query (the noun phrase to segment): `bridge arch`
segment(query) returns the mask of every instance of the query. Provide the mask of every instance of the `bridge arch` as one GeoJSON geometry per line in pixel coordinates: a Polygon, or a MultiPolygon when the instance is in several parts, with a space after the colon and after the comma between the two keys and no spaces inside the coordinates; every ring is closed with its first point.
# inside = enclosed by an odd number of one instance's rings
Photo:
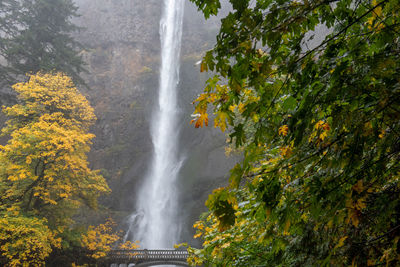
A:
{"type": "Polygon", "coordinates": [[[186,267],[190,266],[188,264],[181,261],[167,261],[169,262],[161,261],[155,261],[153,262],[146,262],[135,264],[134,267],[146,267],[158,265],[174,265],[179,266],[186,267]]]}
{"type": "MultiPolygon", "coordinates": [[[[150,262],[136,263],[138,264],[133,263],[127,264],[123,264],[123,266],[128,267],[148,267],[157,265],[173,265],[185,267],[189,267],[189,265],[188,264],[181,261],[167,261],[169,262],[161,261],[152,261],[154,262],[150,262]]],[[[120,267],[120,264],[119,264],[113,263],[115,264],[111,264],[110,267],[120,267]]]]}

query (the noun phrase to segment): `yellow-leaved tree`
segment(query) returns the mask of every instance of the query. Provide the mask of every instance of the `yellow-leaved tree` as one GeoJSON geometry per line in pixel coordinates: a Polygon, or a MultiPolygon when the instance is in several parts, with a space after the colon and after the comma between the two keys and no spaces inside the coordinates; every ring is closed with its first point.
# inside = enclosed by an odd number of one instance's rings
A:
{"type": "MultiPolygon", "coordinates": [[[[83,247],[87,249],[88,253],[87,257],[88,256],[94,259],[99,259],[106,256],[108,252],[112,249],[112,246],[115,246],[121,238],[121,232],[114,232],[115,223],[112,219],[108,219],[105,223],[97,226],[89,226],[87,233],[83,235],[82,239],[82,243],[83,247]]],[[[139,248],[138,241],[134,242],[128,241],[123,242],[119,244],[118,249],[133,250],[139,248]]]]}
{"type": "Polygon", "coordinates": [[[93,110],[86,98],[78,91],[69,77],[61,73],[51,74],[38,73],[30,76],[27,82],[14,84],[13,89],[18,93],[18,104],[2,109],[8,118],[3,134],[11,137],[5,146],[0,146],[0,214],[2,218],[0,224],[9,227],[10,231],[3,228],[0,233],[0,265],[39,264],[48,256],[53,247],[60,246],[60,238],[64,230],[73,223],[71,216],[83,204],[96,209],[98,195],[109,191],[106,181],[98,172],[89,168],[86,154],[90,149],[91,141],[95,136],[87,131],[96,119],[93,110]],[[35,243],[35,245],[16,246],[16,242],[27,243],[35,243]],[[24,219],[33,223],[23,223],[24,219]],[[14,224],[18,230],[13,231],[14,224]]]}

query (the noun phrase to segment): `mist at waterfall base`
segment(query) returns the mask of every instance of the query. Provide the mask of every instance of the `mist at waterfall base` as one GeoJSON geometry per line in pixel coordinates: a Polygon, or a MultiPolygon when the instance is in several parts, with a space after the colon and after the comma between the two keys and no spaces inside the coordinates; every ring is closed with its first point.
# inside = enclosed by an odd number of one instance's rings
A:
{"type": "Polygon", "coordinates": [[[152,141],[154,146],[152,161],[136,200],[136,210],[129,218],[129,228],[124,239],[135,241],[139,240],[141,248],[157,249],[172,248],[178,240],[181,225],[177,219],[178,202],[176,188],[176,182],[183,160],[178,152],[178,137],[179,139],[177,92],[179,80],[179,67],[184,7],[184,0],[164,0],[162,17],[160,23],[161,51],[161,67],[160,71],[158,104],[153,116],[151,128],[152,141]]]}

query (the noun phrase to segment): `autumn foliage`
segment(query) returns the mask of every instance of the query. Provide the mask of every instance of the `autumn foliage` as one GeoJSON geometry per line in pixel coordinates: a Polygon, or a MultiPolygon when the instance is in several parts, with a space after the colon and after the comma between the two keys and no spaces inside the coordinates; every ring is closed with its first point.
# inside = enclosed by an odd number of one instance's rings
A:
{"type": "MultiPolygon", "coordinates": [[[[232,10],[222,21],[215,47],[204,55],[200,70],[218,73],[207,81],[204,91],[194,102],[195,106],[193,122],[197,128],[207,124],[205,118],[214,118],[214,125],[229,135],[230,145],[243,152],[243,160],[231,170],[230,186],[213,191],[206,203],[209,210],[195,225],[197,238],[202,238],[202,249],[190,248],[190,263],[214,266],[400,266],[400,164],[400,81],[398,75],[400,68],[400,6],[397,0],[324,1],[268,0],[231,0],[232,10]]],[[[207,18],[218,13],[222,0],[192,0],[207,18]]]]}
{"type": "Polygon", "coordinates": [[[0,218],[0,245],[1,243],[0,251],[3,258],[1,262],[5,263],[6,261],[8,266],[37,265],[37,266],[43,263],[54,247],[59,248],[61,245],[61,239],[55,236],[59,233],[56,231],[52,231],[47,225],[47,220],[34,217],[27,217],[16,214],[1,214],[5,217],[0,218]]]}
{"type": "MultiPolygon", "coordinates": [[[[108,219],[105,223],[97,226],[89,226],[87,233],[83,236],[82,241],[82,245],[90,252],[89,256],[95,259],[98,259],[106,256],[109,251],[121,240],[121,232],[117,232],[114,230],[115,226],[115,222],[111,219],[108,219]]],[[[119,249],[132,250],[139,248],[138,242],[125,241],[121,243],[117,246],[119,249]]]]}
{"type": "Polygon", "coordinates": [[[1,263],[6,265],[15,266],[21,264],[41,264],[54,248],[59,248],[62,234],[73,222],[71,217],[82,204],[96,209],[98,196],[109,191],[107,184],[98,171],[91,170],[88,166],[87,155],[94,135],[88,132],[90,127],[96,119],[93,110],[86,99],[76,88],[69,77],[61,73],[53,74],[40,74],[30,75],[28,82],[14,84],[13,88],[18,95],[18,104],[2,109],[8,118],[6,126],[2,131],[4,135],[11,136],[6,145],[0,147],[0,206],[1,222],[0,239],[1,263]]]}

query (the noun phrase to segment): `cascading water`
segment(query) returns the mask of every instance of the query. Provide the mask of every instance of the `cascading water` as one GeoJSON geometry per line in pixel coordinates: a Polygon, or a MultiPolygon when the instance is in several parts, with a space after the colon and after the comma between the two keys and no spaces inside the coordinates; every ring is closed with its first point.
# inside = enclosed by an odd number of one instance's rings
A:
{"type": "Polygon", "coordinates": [[[160,71],[159,104],[153,118],[151,130],[154,152],[151,166],[144,183],[138,195],[136,211],[130,218],[130,227],[125,238],[139,240],[141,248],[157,249],[170,248],[178,241],[179,230],[180,226],[176,218],[177,202],[176,181],[182,161],[179,157],[177,149],[178,139],[178,124],[177,87],[179,80],[179,63],[184,5],[184,0],[164,0],[163,12],[160,24],[162,62],[160,71]]]}

